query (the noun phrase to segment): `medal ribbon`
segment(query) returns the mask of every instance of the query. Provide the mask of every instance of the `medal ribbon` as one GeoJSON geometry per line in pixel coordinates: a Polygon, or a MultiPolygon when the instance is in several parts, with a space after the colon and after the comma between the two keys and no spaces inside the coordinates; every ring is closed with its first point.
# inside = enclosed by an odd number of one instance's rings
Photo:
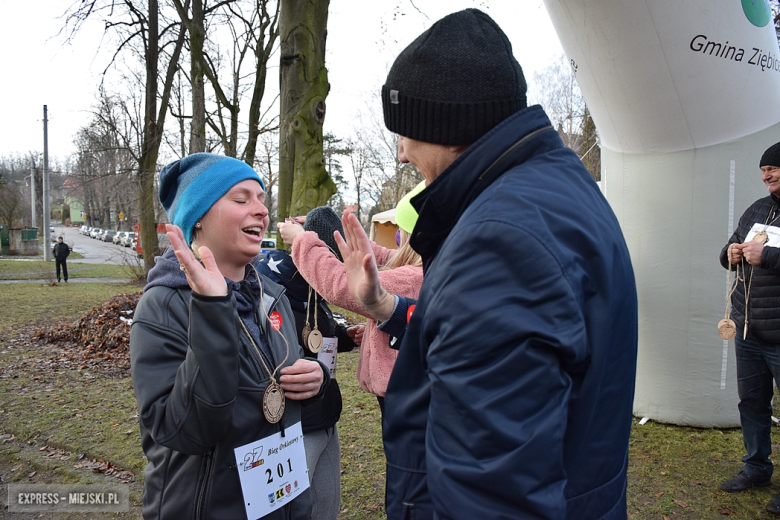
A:
{"type": "MultiPolygon", "coordinates": [[[[286,347],[286,354],[281,363],[274,368],[272,373],[267,366],[258,346],[245,325],[242,320],[239,320],[245,333],[258,354],[259,357],[263,366],[268,373],[271,380],[275,385],[276,383],[275,376],[280,367],[288,360],[290,349],[289,344],[284,335],[281,331],[281,327],[277,330],[284,342],[286,347]]],[[[264,306],[264,301],[262,296],[263,292],[263,286],[259,274],[253,264],[250,264],[255,272],[259,284],[260,300],[262,311],[267,320],[271,321],[264,306]]]]}

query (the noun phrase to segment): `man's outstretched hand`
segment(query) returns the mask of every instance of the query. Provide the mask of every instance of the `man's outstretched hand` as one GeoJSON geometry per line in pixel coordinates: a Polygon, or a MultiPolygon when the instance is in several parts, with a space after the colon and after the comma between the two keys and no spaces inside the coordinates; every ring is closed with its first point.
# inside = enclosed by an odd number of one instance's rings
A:
{"type": "Polygon", "coordinates": [[[334,236],[344,262],[350,293],[354,300],[379,322],[389,319],[392,315],[396,299],[381,286],[376,260],[369,239],[355,215],[345,210],[342,217],[344,233],[343,239],[338,232],[334,232],[334,236]]]}

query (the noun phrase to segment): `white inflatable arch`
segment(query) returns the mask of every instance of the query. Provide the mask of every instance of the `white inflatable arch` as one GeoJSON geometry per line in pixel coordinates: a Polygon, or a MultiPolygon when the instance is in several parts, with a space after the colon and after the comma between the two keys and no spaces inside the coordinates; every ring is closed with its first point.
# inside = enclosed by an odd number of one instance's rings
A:
{"type": "Polygon", "coordinates": [[[544,0],[600,134],[602,146],[602,188],[619,219],[630,250],[637,279],[639,299],[639,355],[634,415],[669,423],[707,427],[726,427],[739,425],[733,345],[718,338],[716,326],[725,311],[726,273],[717,257],[747,206],[767,194],[757,165],[765,148],[780,140],[780,51],[766,0],[639,0],[620,2],[600,0],[544,0]]]}

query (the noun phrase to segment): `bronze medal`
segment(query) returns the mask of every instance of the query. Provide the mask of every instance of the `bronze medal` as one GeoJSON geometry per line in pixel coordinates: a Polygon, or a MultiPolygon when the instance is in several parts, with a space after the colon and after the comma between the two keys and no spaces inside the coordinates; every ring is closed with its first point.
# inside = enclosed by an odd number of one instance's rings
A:
{"type": "Polygon", "coordinates": [[[757,232],[753,239],[753,241],[760,242],[758,243],[765,244],[766,243],[768,239],[768,234],[764,231],[760,231],[758,232],[757,232]]]}
{"type": "Polygon", "coordinates": [[[308,339],[308,344],[309,350],[313,353],[317,353],[321,350],[323,343],[323,339],[322,335],[319,330],[315,329],[310,332],[308,339]]]}
{"type": "Polygon", "coordinates": [[[284,393],[280,385],[272,380],[266,389],[263,396],[263,413],[268,422],[273,424],[278,422],[281,418],[285,409],[285,400],[284,393]]]}
{"type": "Polygon", "coordinates": [[[736,334],[736,326],[733,320],[726,318],[720,320],[718,324],[718,333],[720,337],[724,340],[730,340],[735,338],[736,334]]]}
{"type": "Polygon", "coordinates": [[[303,344],[303,345],[307,345],[308,343],[308,339],[311,332],[311,328],[309,324],[308,323],[304,325],[301,335],[303,344]]]}

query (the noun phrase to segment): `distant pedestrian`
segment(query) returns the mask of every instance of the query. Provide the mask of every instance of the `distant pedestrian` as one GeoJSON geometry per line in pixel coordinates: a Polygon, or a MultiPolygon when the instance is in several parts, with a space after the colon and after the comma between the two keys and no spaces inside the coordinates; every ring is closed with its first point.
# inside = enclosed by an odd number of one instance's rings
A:
{"type": "Polygon", "coordinates": [[[59,236],[53,250],[56,266],[57,282],[61,282],[61,274],[60,270],[62,269],[62,277],[67,284],[68,279],[68,273],[66,260],[70,253],[70,248],[67,244],[63,242],[63,237],[59,236]]]}

